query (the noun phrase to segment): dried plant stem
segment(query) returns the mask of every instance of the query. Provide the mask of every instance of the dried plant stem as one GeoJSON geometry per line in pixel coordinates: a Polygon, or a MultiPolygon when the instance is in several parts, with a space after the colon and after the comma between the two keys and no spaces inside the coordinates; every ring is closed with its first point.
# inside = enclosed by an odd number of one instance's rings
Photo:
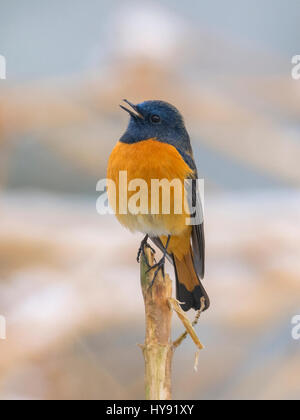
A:
{"type": "Polygon", "coordinates": [[[172,282],[167,274],[164,279],[160,270],[151,288],[155,269],[148,272],[148,264],[154,265],[154,255],[150,248],[145,247],[145,255],[141,259],[141,284],[145,305],[146,327],[146,334],[145,343],[142,347],[145,363],[145,378],[146,400],[171,400],[171,384],[172,362],[174,350],[171,338],[171,328],[172,310],[168,302],[172,295],[172,282]]]}
{"type": "MultiPolygon", "coordinates": [[[[193,327],[197,325],[199,321],[201,314],[205,308],[205,302],[204,298],[201,298],[201,305],[200,309],[197,313],[195,319],[191,325],[190,326],[188,321],[188,326],[186,330],[178,339],[174,341],[173,346],[174,344],[174,348],[177,348],[186,338],[189,333],[193,339],[193,335],[190,334],[190,331],[194,330],[190,327],[193,327]]],[[[200,350],[202,350],[201,349],[196,341],[194,340],[195,343],[200,350]]],[[[202,349],[204,348],[204,347],[201,343],[202,349]]],[[[172,305],[172,300],[171,303],[172,305]]],[[[178,315],[180,318],[179,314],[178,315]]]]}

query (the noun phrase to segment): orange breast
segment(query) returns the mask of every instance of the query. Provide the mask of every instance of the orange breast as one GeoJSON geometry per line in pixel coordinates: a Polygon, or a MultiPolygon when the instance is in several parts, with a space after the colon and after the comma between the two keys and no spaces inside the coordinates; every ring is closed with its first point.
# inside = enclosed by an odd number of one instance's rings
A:
{"type": "Polygon", "coordinates": [[[125,169],[128,173],[128,180],[136,178],[142,178],[148,181],[154,178],[162,179],[166,178],[170,180],[176,178],[183,180],[193,173],[192,169],[187,165],[175,147],[168,144],[157,141],[154,139],[151,139],[132,144],[127,144],[118,142],[113,150],[109,159],[107,174],[110,179],[118,180],[118,172],[125,169]]]}
{"type": "MultiPolygon", "coordinates": [[[[139,231],[157,236],[170,234],[175,235],[180,235],[190,230],[186,222],[187,215],[184,211],[177,215],[174,210],[174,198],[177,199],[173,188],[171,188],[170,201],[170,214],[162,214],[162,195],[161,190],[159,196],[159,210],[158,214],[152,214],[151,199],[154,195],[151,186],[151,180],[161,180],[165,179],[171,182],[175,179],[180,181],[182,185],[182,203],[184,204],[185,197],[184,190],[184,180],[190,176],[193,172],[183,159],[175,147],[168,144],[159,142],[154,139],[151,139],[132,144],[117,143],[110,157],[108,165],[107,178],[113,180],[116,186],[117,193],[115,211],[117,217],[122,224],[133,231],[139,231]],[[147,188],[147,192],[139,190],[141,201],[146,197],[148,202],[146,215],[144,211],[133,215],[128,205],[127,208],[127,214],[120,214],[120,199],[119,195],[120,187],[120,171],[126,171],[128,185],[136,179],[143,180],[147,188]]],[[[137,190],[127,192],[128,204],[137,192],[137,190]]],[[[112,197],[113,191],[108,187],[108,194],[110,203],[114,208],[114,203],[112,197]]]]}

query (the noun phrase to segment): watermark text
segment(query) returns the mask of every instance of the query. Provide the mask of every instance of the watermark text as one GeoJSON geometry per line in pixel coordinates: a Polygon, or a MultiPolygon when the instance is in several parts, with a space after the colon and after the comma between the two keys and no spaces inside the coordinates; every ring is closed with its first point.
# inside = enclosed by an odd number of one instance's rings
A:
{"type": "Polygon", "coordinates": [[[5,80],[6,78],[6,58],[2,55],[0,55],[0,78],[1,80],[5,80]]]}
{"type": "Polygon", "coordinates": [[[300,80],[300,55],[296,55],[292,57],[292,64],[294,65],[292,69],[292,78],[295,80],[300,80]]]}
{"type": "Polygon", "coordinates": [[[120,171],[118,179],[114,181],[110,179],[101,179],[97,185],[96,190],[101,193],[96,205],[98,214],[103,215],[107,214],[128,215],[186,215],[186,225],[197,225],[203,223],[203,213],[202,206],[204,198],[204,180],[194,179],[156,179],[146,180],[138,178],[128,180],[127,171],[120,171]]]}
{"type": "Polygon", "coordinates": [[[295,326],[292,329],[292,338],[295,340],[300,340],[300,315],[295,315],[292,319],[291,323],[295,326]]]}
{"type": "Polygon", "coordinates": [[[5,317],[0,315],[0,340],[5,340],[6,338],[6,321],[5,317]]]}

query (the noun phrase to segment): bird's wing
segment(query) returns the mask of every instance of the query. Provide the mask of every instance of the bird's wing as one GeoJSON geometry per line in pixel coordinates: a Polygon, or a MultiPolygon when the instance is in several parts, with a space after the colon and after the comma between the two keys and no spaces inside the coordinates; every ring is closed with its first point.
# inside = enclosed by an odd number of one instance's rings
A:
{"type": "Polygon", "coordinates": [[[191,237],[192,241],[192,245],[193,259],[195,267],[197,273],[201,279],[204,277],[205,271],[205,244],[204,225],[203,208],[197,182],[198,176],[197,168],[195,163],[191,146],[190,145],[188,152],[178,149],[177,149],[185,161],[188,165],[194,172],[193,178],[190,183],[187,184],[188,191],[187,192],[189,199],[192,201],[191,205],[197,217],[196,223],[192,227],[192,233],[191,237]]]}
{"type": "MultiPolygon", "coordinates": [[[[205,238],[204,234],[203,211],[202,206],[201,199],[196,179],[194,179],[186,184],[187,192],[188,196],[192,196],[191,211],[191,215],[195,223],[192,227],[191,241],[192,253],[195,269],[199,277],[199,278],[203,279],[205,272],[205,238]]],[[[158,237],[150,237],[153,243],[163,252],[166,250],[160,238],[158,237]]],[[[167,257],[169,262],[173,263],[173,259],[171,254],[167,253],[167,257]]]]}
{"type": "MultiPolygon", "coordinates": [[[[177,149],[182,157],[189,166],[194,172],[194,178],[186,184],[187,192],[187,196],[190,197],[193,214],[196,214],[195,224],[192,225],[191,243],[194,266],[198,276],[202,279],[205,273],[205,243],[204,226],[203,209],[198,185],[196,181],[198,177],[197,171],[191,147],[188,153],[178,148],[177,149]]],[[[163,253],[165,249],[159,237],[150,237],[152,241],[163,253]]],[[[172,255],[168,254],[167,255],[168,260],[173,263],[172,255]]]]}
{"type": "Polygon", "coordinates": [[[195,269],[198,275],[201,279],[204,277],[205,269],[205,245],[204,226],[203,209],[199,190],[197,180],[197,173],[195,173],[195,178],[190,180],[187,184],[187,191],[189,203],[191,210],[191,215],[192,229],[191,240],[192,252],[195,269]]]}

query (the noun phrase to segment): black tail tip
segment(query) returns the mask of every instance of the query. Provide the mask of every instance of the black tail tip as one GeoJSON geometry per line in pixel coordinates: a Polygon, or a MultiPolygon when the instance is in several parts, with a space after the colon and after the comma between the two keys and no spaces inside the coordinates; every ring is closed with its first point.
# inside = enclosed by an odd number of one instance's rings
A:
{"type": "Polygon", "coordinates": [[[188,291],[184,284],[177,282],[177,299],[181,304],[181,308],[186,312],[192,309],[196,310],[200,310],[201,306],[201,299],[204,298],[205,304],[205,308],[202,310],[205,311],[210,307],[210,301],[208,296],[205,290],[202,285],[199,285],[194,288],[192,292],[188,291]]]}

